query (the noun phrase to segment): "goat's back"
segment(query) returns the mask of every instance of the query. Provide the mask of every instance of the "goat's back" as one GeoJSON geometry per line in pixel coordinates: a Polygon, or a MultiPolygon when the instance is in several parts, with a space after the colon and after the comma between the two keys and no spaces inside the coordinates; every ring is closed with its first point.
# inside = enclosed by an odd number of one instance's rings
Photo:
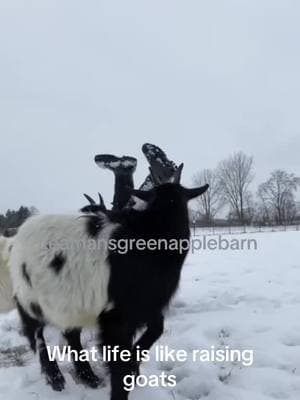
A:
{"type": "Polygon", "coordinates": [[[14,239],[14,244],[11,254],[11,273],[14,293],[22,305],[31,316],[35,317],[33,304],[39,306],[45,320],[63,329],[94,324],[99,314],[107,304],[107,287],[109,279],[109,269],[106,261],[107,253],[105,246],[101,246],[101,240],[107,241],[115,227],[103,216],[96,241],[91,232],[89,225],[91,220],[87,216],[69,215],[47,215],[45,216],[34,216],[25,222],[14,239]]]}

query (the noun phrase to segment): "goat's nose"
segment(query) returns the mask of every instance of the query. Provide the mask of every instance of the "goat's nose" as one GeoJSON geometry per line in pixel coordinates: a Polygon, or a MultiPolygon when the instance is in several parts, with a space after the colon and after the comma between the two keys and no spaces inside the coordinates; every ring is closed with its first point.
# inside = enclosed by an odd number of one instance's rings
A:
{"type": "Polygon", "coordinates": [[[149,148],[152,147],[154,147],[149,143],[145,143],[144,145],[143,143],[142,150],[143,153],[148,152],[149,148]]]}

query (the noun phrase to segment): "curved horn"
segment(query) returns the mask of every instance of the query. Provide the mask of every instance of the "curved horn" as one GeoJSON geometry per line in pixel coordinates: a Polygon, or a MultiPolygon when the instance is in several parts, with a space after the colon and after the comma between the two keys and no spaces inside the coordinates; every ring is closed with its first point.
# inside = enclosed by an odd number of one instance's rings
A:
{"type": "Polygon", "coordinates": [[[92,198],[88,195],[84,193],[85,198],[88,200],[91,205],[96,205],[96,202],[92,199],[94,198],[92,198]]]}
{"type": "Polygon", "coordinates": [[[103,198],[99,192],[98,193],[99,201],[99,205],[104,207],[105,206],[103,198]]]}
{"type": "Polygon", "coordinates": [[[182,170],[184,165],[185,164],[181,163],[176,170],[173,176],[173,182],[179,184],[181,179],[182,170]]]}
{"type": "Polygon", "coordinates": [[[188,199],[190,200],[198,196],[203,194],[208,190],[209,186],[210,185],[206,184],[204,186],[191,189],[184,189],[185,194],[188,199]]]}

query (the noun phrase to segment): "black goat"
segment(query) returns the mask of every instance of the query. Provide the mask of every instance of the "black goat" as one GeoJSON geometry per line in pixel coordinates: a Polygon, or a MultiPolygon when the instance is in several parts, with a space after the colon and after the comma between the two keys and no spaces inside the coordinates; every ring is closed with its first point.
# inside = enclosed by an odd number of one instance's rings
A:
{"type": "MultiPolygon", "coordinates": [[[[148,350],[163,332],[164,312],[177,288],[183,263],[188,250],[180,248],[180,242],[189,240],[190,234],[187,202],[207,191],[208,185],[193,189],[186,189],[179,184],[181,168],[174,178],[174,183],[161,184],[149,191],[134,190],[133,195],[145,201],[148,206],[143,210],[125,209],[119,213],[99,212],[80,218],[76,215],[50,216],[37,216],[26,221],[15,237],[11,257],[12,280],[19,311],[24,327],[33,349],[38,349],[43,372],[46,374],[47,380],[55,390],[62,390],[64,386],[64,379],[55,361],[50,361],[45,350],[43,327],[48,323],[56,324],[64,332],[73,350],[81,351],[80,329],[93,323],[99,326],[99,338],[101,345],[114,347],[119,346],[120,351],[129,350],[131,354],[131,362],[124,362],[119,356],[115,362],[108,362],[111,379],[111,400],[126,400],[129,394],[124,388],[124,376],[134,373],[138,375],[138,363],[135,357],[137,345],[141,351],[148,350]],[[83,243],[91,241],[96,241],[105,239],[109,245],[106,249],[85,247],[79,252],[74,252],[73,243],[79,240],[83,243]],[[58,243],[63,240],[71,245],[53,249],[46,245],[54,239],[58,243]],[[131,245],[125,252],[110,243],[117,244],[121,241],[131,245]],[[135,334],[143,327],[147,328],[139,340],[134,343],[135,334]],[[141,242],[147,245],[141,247],[141,242]]],[[[99,382],[87,362],[75,361],[77,375],[87,384],[93,387],[99,382]]]]}

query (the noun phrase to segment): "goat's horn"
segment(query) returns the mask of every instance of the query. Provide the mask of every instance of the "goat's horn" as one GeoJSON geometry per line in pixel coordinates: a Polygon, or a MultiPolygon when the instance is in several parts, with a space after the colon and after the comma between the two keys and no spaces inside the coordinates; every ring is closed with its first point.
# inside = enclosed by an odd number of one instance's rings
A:
{"type": "Polygon", "coordinates": [[[96,205],[96,203],[93,198],[92,199],[89,195],[85,194],[84,195],[87,200],[88,200],[91,205],[96,205]]]}
{"type": "Polygon", "coordinates": [[[176,170],[173,176],[173,182],[176,183],[180,183],[182,171],[184,165],[182,162],[176,170]]]}
{"type": "Polygon", "coordinates": [[[99,202],[100,206],[104,206],[104,202],[103,198],[99,192],[98,191],[99,202]]]}

